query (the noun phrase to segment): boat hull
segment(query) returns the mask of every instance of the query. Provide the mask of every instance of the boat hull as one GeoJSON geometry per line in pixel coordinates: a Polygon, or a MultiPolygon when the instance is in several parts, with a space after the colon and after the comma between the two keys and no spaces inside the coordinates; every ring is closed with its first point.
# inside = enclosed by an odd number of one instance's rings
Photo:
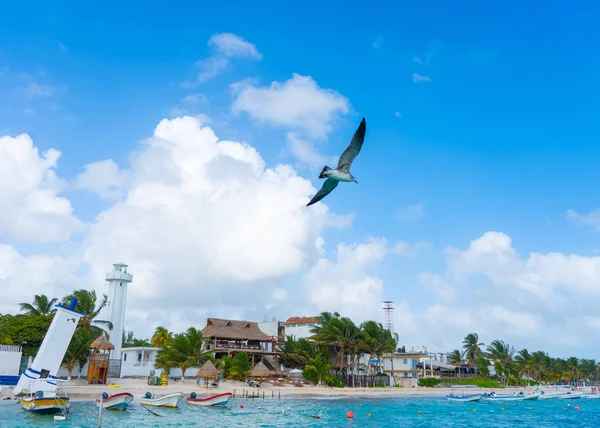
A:
{"type": "Polygon", "coordinates": [[[127,408],[129,404],[133,401],[133,395],[129,393],[119,393],[110,396],[107,398],[102,400],[102,404],[101,403],[100,399],[95,400],[98,407],[102,406],[103,409],[112,410],[123,410],[127,408]]]}
{"type": "Polygon", "coordinates": [[[177,408],[184,399],[185,397],[183,393],[173,393],[149,399],[147,398],[140,398],[140,404],[145,406],[164,407],[173,408],[177,408]]]}
{"type": "Polygon", "coordinates": [[[580,399],[585,394],[581,393],[577,393],[577,392],[575,393],[569,393],[561,395],[556,397],[558,399],[580,399]]]}
{"type": "Polygon", "coordinates": [[[232,397],[232,393],[222,393],[224,394],[213,395],[215,396],[193,398],[191,397],[186,398],[187,403],[191,405],[198,406],[226,406],[232,397]]]}
{"type": "Polygon", "coordinates": [[[446,396],[447,400],[451,402],[477,402],[481,399],[482,395],[483,394],[471,394],[473,395],[463,396],[458,396],[450,395],[446,396]]]}
{"type": "Polygon", "coordinates": [[[67,408],[70,400],[68,397],[44,397],[40,398],[21,398],[20,403],[23,409],[32,413],[43,414],[52,414],[62,412],[63,409],[67,408]]]}

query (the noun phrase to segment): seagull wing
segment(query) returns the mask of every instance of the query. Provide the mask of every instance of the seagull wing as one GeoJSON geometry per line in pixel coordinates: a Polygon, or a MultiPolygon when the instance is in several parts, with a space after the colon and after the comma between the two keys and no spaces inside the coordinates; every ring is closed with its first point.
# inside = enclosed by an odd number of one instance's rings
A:
{"type": "Polygon", "coordinates": [[[322,187],[316,195],[312,199],[307,205],[308,206],[312,205],[323,199],[325,197],[333,190],[336,188],[339,182],[336,179],[328,178],[324,183],[322,187]]]}
{"type": "Polygon", "coordinates": [[[338,170],[343,171],[349,172],[351,164],[355,158],[359,153],[363,144],[366,132],[366,122],[364,118],[363,118],[350,143],[339,159],[337,167],[338,170]]]}

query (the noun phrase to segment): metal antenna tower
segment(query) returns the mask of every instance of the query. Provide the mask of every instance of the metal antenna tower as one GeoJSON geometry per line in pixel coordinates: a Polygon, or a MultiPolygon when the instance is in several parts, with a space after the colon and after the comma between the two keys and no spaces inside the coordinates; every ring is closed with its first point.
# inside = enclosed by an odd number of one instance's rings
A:
{"type": "Polygon", "coordinates": [[[394,331],[393,318],[394,320],[393,311],[394,313],[393,301],[384,301],[383,304],[384,304],[383,308],[384,314],[384,327],[393,333],[394,331]]]}

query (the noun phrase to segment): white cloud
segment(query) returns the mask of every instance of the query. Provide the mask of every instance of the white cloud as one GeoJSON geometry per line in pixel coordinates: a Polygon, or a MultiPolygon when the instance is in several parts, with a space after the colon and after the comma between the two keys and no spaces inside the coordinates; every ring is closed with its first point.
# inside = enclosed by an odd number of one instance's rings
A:
{"type": "Polygon", "coordinates": [[[192,116],[197,116],[202,117],[201,123],[209,123],[210,121],[208,117],[199,112],[201,108],[206,107],[208,103],[208,98],[205,94],[199,93],[192,93],[185,96],[181,99],[176,107],[175,106],[171,112],[173,117],[192,116]]]}
{"type": "Polygon", "coordinates": [[[231,33],[221,33],[212,36],[209,40],[208,45],[214,49],[216,53],[229,58],[252,58],[260,60],[263,56],[258,50],[256,46],[241,37],[231,33]]]}
{"type": "Polygon", "coordinates": [[[600,231],[600,209],[596,209],[587,214],[580,214],[572,210],[568,210],[566,215],[567,219],[571,220],[571,221],[591,226],[598,231],[600,231]]]}
{"type": "Polygon", "coordinates": [[[350,108],[348,99],[334,90],[320,88],[312,77],[304,76],[294,73],[291,79],[284,82],[272,82],[270,86],[258,87],[248,83],[237,86],[237,95],[232,107],[233,112],[246,112],[255,120],[271,125],[291,128],[296,131],[300,131],[313,138],[322,138],[333,129],[333,125],[339,116],[348,112],[350,108]]]}
{"type": "Polygon", "coordinates": [[[457,290],[443,278],[439,275],[431,274],[423,272],[419,274],[417,278],[419,283],[429,292],[428,295],[432,295],[438,297],[444,301],[451,303],[455,301],[457,294],[457,290]]]}
{"type": "Polygon", "coordinates": [[[404,221],[412,221],[420,219],[424,217],[424,208],[423,204],[419,203],[420,204],[414,204],[409,206],[405,208],[400,209],[396,214],[396,219],[404,221]]]}
{"type": "Polygon", "coordinates": [[[349,316],[356,322],[361,322],[371,318],[379,319],[383,290],[383,282],[379,277],[369,275],[368,271],[387,254],[387,242],[383,239],[377,239],[365,244],[350,245],[342,243],[337,246],[337,261],[333,262],[325,258],[320,258],[306,275],[303,281],[302,290],[309,305],[313,307],[316,312],[327,311],[337,311],[345,316],[349,316]]]}
{"type": "MultiPolygon", "coordinates": [[[[231,60],[235,58],[242,58],[258,60],[262,60],[262,55],[258,50],[255,45],[247,41],[241,37],[231,33],[222,33],[214,35],[209,39],[208,46],[214,51],[213,55],[206,59],[198,61],[195,65],[199,70],[196,79],[198,83],[205,83],[220,74],[232,68],[231,60]]],[[[191,82],[185,82],[183,86],[188,87],[193,86],[197,83],[191,82]]]]}
{"type": "Polygon", "coordinates": [[[21,240],[41,242],[56,242],[68,240],[83,224],[74,216],[72,207],[68,199],[58,196],[62,184],[54,172],[61,152],[50,148],[40,156],[30,137],[24,133],[13,138],[9,136],[0,137],[0,216],[0,236],[21,240]]]}
{"type": "Polygon", "coordinates": [[[412,75],[413,83],[423,83],[430,82],[431,80],[431,78],[427,76],[421,75],[418,73],[414,72],[412,75]]]}
{"type": "Polygon", "coordinates": [[[325,157],[317,152],[312,144],[304,139],[300,138],[296,132],[289,132],[287,135],[287,143],[292,154],[300,161],[314,167],[321,167],[327,163],[325,157]]]}
{"type": "Polygon", "coordinates": [[[124,174],[113,160],[110,159],[92,163],[85,166],[85,171],[77,175],[74,184],[74,188],[90,191],[103,199],[119,199],[123,194],[126,178],[124,174]]]}

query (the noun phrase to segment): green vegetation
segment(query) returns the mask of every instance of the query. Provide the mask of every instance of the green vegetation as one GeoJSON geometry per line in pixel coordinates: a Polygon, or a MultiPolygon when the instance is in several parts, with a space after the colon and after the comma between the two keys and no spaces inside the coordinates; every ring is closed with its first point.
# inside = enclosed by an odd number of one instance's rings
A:
{"type": "Polygon", "coordinates": [[[438,385],[442,387],[453,385],[475,385],[482,388],[501,388],[502,386],[497,382],[493,380],[482,378],[457,379],[455,378],[443,379],[431,378],[420,378],[419,381],[419,386],[426,387],[434,387],[438,385]]]}
{"type": "Polygon", "coordinates": [[[206,351],[204,340],[201,331],[191,327],[184,333],[176,334],[168,339],[164,347],[158,351],[155,366],[157,368],[161,368],[168,373],[171,368],[177,367],[182,370],[182,380],[185,376],[186,370],[192,367],[201,367],[207,360],[212,359],[213,351],[206,351]]]}
{"type": "MultiPolygon", "coordinates": [[[[501,340],[493,340],[483,351],[484,343],[480,343],[477,333],[471,333],[464,338],[463,345],[463,350],[455,350],[448,356],[453,364],[461,365],[466,364],[474,364],[477,368],[478,373],[484,378],[490,378],[489,366],[493,367],[496,374],[493,378],[498,378],[503,385],[524,385],[542,382],[561,382],[596,381],[600,376],[600,364],[592,359],[580,359],[573,357],[566,359],[550,357],[547,353],[540,351],[530,353],[526,348],[517,352],[515,348],[501,340]]],[[[464,381],[471,382],[471,378],[464,381]]]]}
{"type": "Polygon", "coordinates": [[[123,332],[123,348],[138,347],[152,347],[151,343],[147,339],[143,339],[135,338],[134,331],[123,332]]]}

